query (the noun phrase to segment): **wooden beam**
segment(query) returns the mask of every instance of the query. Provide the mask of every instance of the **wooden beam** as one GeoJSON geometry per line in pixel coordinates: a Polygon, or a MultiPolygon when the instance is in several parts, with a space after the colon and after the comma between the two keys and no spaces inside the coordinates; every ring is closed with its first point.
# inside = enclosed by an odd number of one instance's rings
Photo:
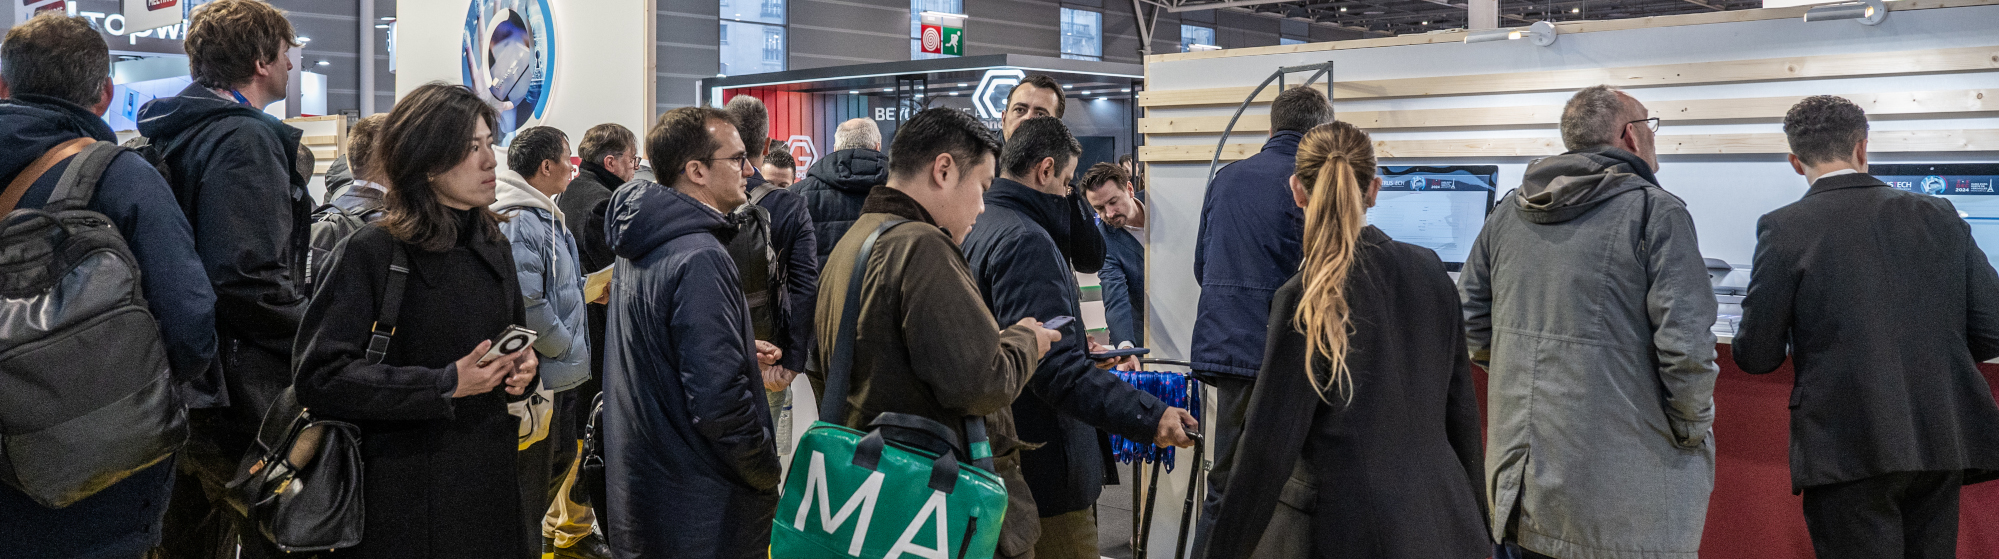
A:
{"type": "MultiPolygon", "coordinates": [[[[1610,68],[1600,68],[1337,82],[1334,86],[1335,99],[1356,99],[1573,90],[1600,84],[1631,88],[1841,77],[1949,73],[1999,69],[1999,46],[1988,46],[1872,53],[1840,54],[1610,68]]],[[[1238,105],[1254,88],[1250,87],[1143,91],[1139,99],[1142,107],[1238,105]]],[[[1275,97],[1275,88],[1267,89],[1256,100],[1263,103],[1275,97]]]]}
{"type": "MultiPolygon", "coordinates": [[[[1541,126],[1558,124],[1562,107],[1556,105],[1387,111],[1336,111],[1339,119],[1369,130],[1408,128],[1438,128],[1484,126],[1541,126]]],[[[1999,89],[1974,89],[1840,95],[1861,106],[1870,115],[1956,114],[1999,113],[1999,89]]],[[[1647,102],[1652,115],[1662,118],[1667,125],[1686,122],[1726,120],[1779,121],[1788,110],[1806,96],[1782,96],[1778,97],[1647,102]]],[[[1151,135],[1219,134],[1229,121],[1227,116],[1153,117],[1138,119],[1140,133],[1151,135]]],[[[1237,133],[1263,133],[1269,129],[1268,114],[1244,114],[1234,127],[1237,133]]]]}
{"type": "MultiPolygon", "coordinates": [[[[1613,20],[1592,20],[1558,23],[1558,32],[1564,35],[1580,33],[1751,21],[1799,19],[1810,6],[1737,10],[1613,20]]],[[[1454,42],[1461,42],[1464,36],[1459,33],[1437,33],[1287,45],[1154,55],[1145,58],[1146,64],[1190,60],[1385,47],[1454,42]]],[[[1888,10],[1895,11],[1999,5],[1999,0],[1902,0],[1887,3],[1888,10]]]]}
{"type": "MultiPolygon", "coordinates": [[[[1559,154],[1565,151],[1558,137],[1530,138],[1388,140],[1375,142],[1376,156],[1382,158],[1488,157],[1535,157],[1559,154]]],[[[1999,129],[1875,131],[1868,136],[1871,152],[1930,152],[1999,151],[1999,129]]],[[[1658,153],[1666,155],[1766,154],[1788,154],[1788,143],[1782,133],[1738,133],[1734,134],[1667,135],[1658,137],[1658,153]]],[[[1215,152],[1212,144],[1200,145],[1151,145],[1138,147],[1138,160],[1150,163],[1199,163],[1209,161],[1215,152]]],[[[1239,143],[1226,145],[1222,152],[1222,161],[1240,160],[1261,150],[1261,143],[1239,143]]]]}
{"type": "Polygon", "coordinates": [[[1685,2],[1715,11],[1724,11],[1726,8],[1714,5],[1701,0],[1684,0],[1685,2]]]}

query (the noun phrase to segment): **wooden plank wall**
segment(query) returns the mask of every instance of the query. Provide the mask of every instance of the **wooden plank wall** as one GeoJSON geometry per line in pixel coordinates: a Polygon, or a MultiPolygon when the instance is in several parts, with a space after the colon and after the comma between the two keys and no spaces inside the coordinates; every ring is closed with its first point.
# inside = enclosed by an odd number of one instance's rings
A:
{"type": "MultiPolygon", "coordinates": [[[[1341,100],[1384,99],[1479,94],[1563,91],[1607,83],[1627,89],[1832,78],[1929,75],[1999,71],[1999,46],[1747,59],[1733,61],[1336,82],[1331,88],[1336,107],[1341,100]]],[[[1551,128],[1559,123],[1560,105],[1339,112],[1339,118],[1371,131],[1507,127],[1551,128]]],[[[1958,89],[1879,93],[1835,93],[1853,100],[1873,115],[1914,115],[1932,118],[1999,117],[1999,89],[1958,89]]],[[[1652,115],[1670,123],[1775,123],[1803,96],[1704,99],[1648,102],[1652,115]]],[[[1554,155],[1563,151],[1560,141],[1545,137],[1437,139],[1376,142],[1382,157],[1505,157],[1554,155]]],[[[1999,151],[1999,131],[1991,128],[1873,133],[1870,148],[1882,152],[1999,151]]],[[[1789,151],[1781,134],[1671,134],[1659,137],[1660,154],[1777,154],[1789,151]]],[[[1140,107],[1151,109],[1234,107],[1242,102],[1253,87],[1214,88],[1144,91],[1139,98],[1140,107]]],[[[1165,116],[1140,118],[1137,127],[1149,138],[1218,134],[1229,124],[1228,116],[1165,116]]],[[[1235,126],[1232,138],[1253,141],[1224,145],[1220,152],[1224,162],[1255,154],[1270,123],[1266,114],[1245,113],[1235,126]]],[[[1163,145],[1150,141],[1138,150],[1139,160],[1150,162],[1207,162],[1216,152],[1216,145],[1163,145]]],[[[1442,41],[1426,36],[1424,40],[1394,38],[1240,50],[1240,56],[1366,47],[1341,43],[1419,44],[1442,41]]],[[[1731,22],[1799,16],[1802,7],[1676,16],[1706,23],[1718,17],[1731,22]]],[[[1648,20],[1652,26],[1689,24],[1669,18],[1565,24],[1564,33],[1635,28],[1648,20]]],[[[1889,4],[1896,11],[1999,4],[1999,0],[1906,0],[1889,4]]],[[[1155,56],[1149,62],[1225,57],[1238,50],[1155,56]]],[[[1251,111],[1266,111],[1278,88],[1270,87],[1257,96],[1251,111]]]]}

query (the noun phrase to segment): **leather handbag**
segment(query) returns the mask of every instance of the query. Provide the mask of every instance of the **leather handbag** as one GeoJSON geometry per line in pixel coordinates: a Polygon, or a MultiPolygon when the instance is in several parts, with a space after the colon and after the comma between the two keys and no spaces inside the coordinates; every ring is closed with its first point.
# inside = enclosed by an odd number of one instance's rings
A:
{"type": "MultiPolygon", "coordinates": [[[[987,559],[995,553],[1007,503],[1005,484],[994,470],[983,417],[965,417],[966,442],[942,423],[912,414],[882,413],[866,432],[826,421],[816,422],[802,437],[793,458],[773,526],[771,557],[816,559],[883,558],[904,556],[987,559]]],[[[856,329],[865,270],[874,245],[883,233],[907,220],[886,222],[867,237],[857,256],[841,316],[821,406],[822,418],[843,418],[850,383],[856,329]]]]}
{"type": "MultiPolygon", "coordinates": [[[[285,552],[331,551],[358,546],[362,540],[364,523],[363,471],[360,428],[350,423],[319,418],[298,403],[294,389],[288,387],[267,411],[252,454],[246,458],[237,478],[228,485],[233,499],[263,535],[285,552]]],[[[399,246],[393,253],[387,284],[364,359],[370,364],[379,364],[385,356],[394,333],[410,267],[406,250],[399,246]]]]}

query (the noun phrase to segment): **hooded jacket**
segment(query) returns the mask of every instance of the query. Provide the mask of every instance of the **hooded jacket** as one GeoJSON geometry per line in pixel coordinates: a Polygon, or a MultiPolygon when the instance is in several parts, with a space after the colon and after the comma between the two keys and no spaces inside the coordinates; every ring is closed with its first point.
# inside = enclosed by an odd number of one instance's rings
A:
{"type": "Polygon", "coordinates": [[[1649,165],[1630,153],[1605,147],[1546,158],[1528,166],[1524,185],[1497,205],[1472,248],[1459,281],[1470,357],[1488,370],[1486,480],[1494,536],[1516,537],[1522,546],[1547,555],[1585,559],[1693,559],[1699,550],[1715,468],[1714,444],[1709,435],[1714,413],[1716,303],[1685,204],[1650,181],[1649,165]]]}
{"type": "Polygon", "coordinates": [[[834,152],[814,162],[808,170],[806,177],[787,188],[804,198],[815,229],[818,262],[823,265],[827,257],[861,214],[864,201],[873,187],[888,184],[888,160],[885,154],[874,149],[856,148],[834,152]]]}
{"type": "Polygon", "coordinates": [[[617,191],[607,213],[606,238],[617,255],[608,310],[603,427],[609,499],[603,515],[612,548],[623,558],[749,558],[766,556],[780,475],[771,421],[754,352],[752,327],[737,270],[720,237],[734,233],[724,214],[668,186],[636,181],[617,191]]]}
{"type": "Polygon", "coordinates": [[[541,357],[539,373],[545,388],[559,392],[574,388],[591,378],[589,339],[583,297],[583,280],[574,240],[564,225],[565,215],[550,198],[531,186],[515,171],[503,168],[497,172],[497,201],[491,206],[495,211],[511,218],[500,225],[510,242],[525,305],[526,327],[539,333],[534,346],[541,357]]]}
{"type": "MultiPolygon", "coordinates": [[[[1087,335],[1081,323],[1072,322],[1040,361],[1026,393],[1013,403],[1014,418],[1022,441],[1044,445],[1023,454],[1023,469],[1041,515],[1052,516],[1090,507],[1102,490],[1106,458],[1101,452],[1098,428],[1135,440],[1151,441],[1167,406],[1157,398],[1119,379],[1112,371],[1097,368],[1087,357],[1087,335]]],[[[987,306],[999,325],[1009,325],[1029,316],[1043,321],[1059,316],[1081,316],[1076,276],[1060,248],[1072,240],[1071,206],[1066,197],[1044,193],[1012,180],[997,177],[984,196],[987,209],[964,242],[965,255],[987,306]]]]}
{"type": "MultiPolygon", "coordinates": [[[[604,216],[612,191],[626,183],[596,162],[584,161],[579,166],[579,174],[555,200],[557,207],[565,216],[564,223],[577,243],[582,272],[586,275],[599,271],[613,264],[615,256],[605,240],[604,216]]],[[[599,379],[603,378],[606,319],[606,306],[599,304],[586,304],[586,312],[592,373],[599,379]]]]}
{"type": "MultiPolygon", "coordinates": [[[[174,376],[184,383],[196,383],[208,373],[215,355],[214,295],[201,270],[192,235],[184,217],[174,207],[172,192],[157,172],[136,153],[119,154],[107,170],[87,208],[106,217],[122,235],[139,267],[144,298],[158,325],[174,376]]],[[[171,461],[153,466],[64,509],[46,509],[12,488],[0,487],[0,537],[20,544],[9,550],[24,556],[51,557],[81,555],[136,556],[158,541],[159,518],[171,483],[171,461]]],[[[54,146],[82,136],[112,142],[116,138],[103,120],[82,107],[53,97],[18,93],[0,104],[0,163],[0,187],[9,184],[25,168],[54,146]]],[[[28,210],[44,207],[70,162],[58,162],[31,185],[15,207],[28,210]]],[[[181,385],[182,402],[195,406],[213,405],[189,384],[181,385]]]]}
{"type": "Polygon", "coordinates": [[[1218,171],[1204,196],[1195,249],[1194,275],[1201,288],[1194,327],[1190,360],[1197,375],[1226,374],[1254,378],[1261,365],[1270,307],[1276,290],[1297,272],[1302,257],[1303,215],[1294,202],[1287,182],[1295,169],[1296,150],[1302,134],[1295,131],[1276,131],[1258,153],[1218,171]]]}
{"type": "MultiPolygon", "coordinates": [[[[813,219],[803,198],[788,189],[773,189],[756,201],[756,205],[766,210],[770,217],[771,234],[770,245],[783,264],[782,313],[776,340],[767,340],[779,346],[783,353],[779,364],[792,372],[804,372],[814,341],[812,317],[816,300],[819,260],[813,219]]],[[[758,169],[747,181],[746,190],[753,190],[767,183],[758,169]]]]}
{"type": "Polygon", "coordinates": [[[301,159],[301,132],[258,110],[221,97],[197,84],[191,84],[177,96],[152,100],[138,111],[140,133],[165,150],[172,176],[166,177],[192,229],[206,274],[214,290],[222,378],[207,378],[196,387],[219,404],[232,406],[247,419],[256,418],[291,380],[289,355],[309,295],[303,291],[313,202],[305,187],[313,166],[308,155],[301,159]]]}

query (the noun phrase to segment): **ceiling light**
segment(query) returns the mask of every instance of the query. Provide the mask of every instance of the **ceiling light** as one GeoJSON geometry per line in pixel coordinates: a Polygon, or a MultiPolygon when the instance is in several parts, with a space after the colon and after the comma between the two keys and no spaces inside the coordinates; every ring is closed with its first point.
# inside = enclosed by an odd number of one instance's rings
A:
{"type": "Polygon", "coordinates": [[[924,94],[920,93],[915,94],[916,99],[917,98],[921,98],[924,97],[924,94]]]}
{"type": "Polygon", "coordinates": [[[322,67],[326,66],[330,66],[330,61],[325,60],[317,61],[316,65],[322,67]]]}
{"type": "Polygon", "coordinates": [[[377,24],[374,28],[381,29],[387,29],[391,28],[391,25],[387,24],[377,24]]]}
{"type": "Polygon", "coordinates": [[[1508,40],[1515,40],[1525,38],[1530,39],[1536,46],[1549,46],[1554,42],[1559,33],[1553,23],[1542,20],[1524,28],[1508,28],[1472,31],[1467,34],[1463,43],[1473,43],[1508,40]]]}
{"type": "Polygon", "coordinates": [[[1845,3],[1822,5],[1811,8],[1804,14],[1803,19],[1806,22],[1852,19],[1864,25],[1876,25],[1884,21],[1888,11],[1882,0],[1863,0],[1845,3]]]}
{"type": "Polygon", "coordinates": [[[851,90],[847,92],[849,93],[847,94],[857,94],[861,93],[857,90],[851,90]]]}
{"type": "Polygon", "coordinates": [[[967,87],[971,84],[967,83],[960,83],[956,85],[959,87],[967,87]]]}
{"type": "Polygon", "coordinates": [[[303,43],[308,43],[312,41],[311,37],[303,36],[297,36],[296,38],[298,42],[303,43]]]}
{"type": "Polygon", "coordinates": [[[1421,25],[1428,25],[1431,23],[1428,21],[1423,21],[1422,20],[1421,25]]]}
{"type": "Polygon", "coordinates": [[[1570,13],[1579,13],[1581,8],[1577,7],[1570,10],[1570,13]]]}
{"type": "Polygon", "coordinates": [[[1128,93],[1132,91],[1130,88],[1124,88],[1120,90],[1121,92],[1128,93]]]}
{"type": "Polygon", "coordinates": [[[1342,7],[1338,10],[1341,12],[1347,12],[1348,10],[1348,8],[1346,7],[1342,7]]]}
{"type": "Polygon", "coordinates": [[[394,16],[383,16],[378,19],[380,20],[389,22],[396,21],[397,18],[394,16]]]}

